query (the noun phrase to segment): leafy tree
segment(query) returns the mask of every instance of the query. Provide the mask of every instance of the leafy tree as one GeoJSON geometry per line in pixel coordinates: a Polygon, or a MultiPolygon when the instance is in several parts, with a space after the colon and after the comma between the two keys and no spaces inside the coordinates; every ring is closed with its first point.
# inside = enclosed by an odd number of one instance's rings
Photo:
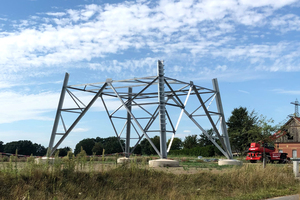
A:
{"type": "Polygon", "coordinates": [[[59,151],[59,152],[58,156],[62,157],[67,156],[69,151],[71,151],[71,148],[69,147],[63,147],[65,148],[60,148],[56,150],[54,154],[58,151],[59,151]]]}
{"type": "Polygon", "coordinates": [[[137,145],[133,152],[134,154],[138,154],[138,155],[142,154],[142,149],[141,144],[137,144],[137,145]]]}
{"type": "MultiPolygon", "coordinates": [[[[199,135],[200,137],[200,139],[198,141],[200,147],[211,145],[213,145],[213,144],[204,133],[203,133],[199,135]]],[[[207,132],[208,134],[213,136],[214,135],[213,133],[213,129],[211,129],[207,130],[207,132]]]]}
{"type": "Polygon", "coordinates": [[[92,150],[92,152],[96,154],[97,155],[102,155],[103,151],[103,149],[104,149],[102,144],[100,143],[102,142],[96,142],[92,150]]]}
{"type": "Polygon", "coordinates": [[[25,140],[19,140],[21,141],[16,141],[10,142],[5,145],[4,152],[6,153],[10,153],[14,154],[18,149],[18,154],[26,155],[30,155],[35,153],[35,147],[32,143],[31,141],[25,140]]]}
{"type": "MultiPolygon", "coordinates": [[[[155,137],[151,138],[151,140],[155,146],[158,150],[159,152],[160,150],[160,136],[153,136],[155,137]]],[[[152,154],[157,154],[155,150],[153,149],[155,148],[151,148],[152,154]]]]}
{"type": "MultiPolygon", "coordinates": [[[[169,149],[172,150],[180,150],[182,148],[183,144],[182,140],[176,137],[174,137],[171,148],[169,149]]],[[[171,139],[169,139],[167,143],[168,146],[169,144],[171,139]]]]}
{"type": "MultiPolygon", "coordinates": [[[[144,138],[141,142],[140,145],[141,143],[141,153],[144,155],[148,155],[157,154],[157,153],[154,149],[150,143],[147,139],[148,138],[144,138]]],[[[159,136],[155,136],[152,138],[150,138],[153,143],[158,150],[160,150],[160,138],[159,136]]]]}
{"type": "Polygon", "coordinates": [[[4,145],[3,141],[0,141],[0,152],[3,152],[4,150],[5,145],[4,145]]]}
{"type": "Polygon", "coordinates": [[[95,141],[96,143],[99,142],[102,144],[104,144],[105,138],[96,137],[95,141]]]}
{"type": "MultiPolygon", "coordinates": [[[[117,137],[113,137],[103,138],[98,137],[96,138],[89,138],[81,140],[76,146],[75,149],[74,154],[77,155],[81,150],[81,146],[88,156],[93,154],[93,152],[100,153],[97,155],[101,155],[102,153],[103,148],[105,149],[105,153],[107,154],[123,152],[123,150],[117,137]],[[102,144],[102,149],[100,148],[101,146],[102,144]],[[96,144],[96,148],[95,146],[96,144]]],[[[124,146],[125,143],[124,140],[121,140],[121,144],[124,146]]]]}
{"type": "Polygon", "coordinates": [[[232,114],[227,122],[228,128],[228,132],[232,149],[237,152],[245,152],[249,147],[250,143],[254,141],[257,137],[253,135],[256,135],[254,130],[257,130],[257,124],[258,118],[255,112],[253,110],[250,114],[247,109],[248,108],[242,107],[238,107],[240,108],[235,108],[232,112],[232,114]]]}
{"type": "Polygon", "coordinates": [[[91,138],[87,138],[80,141],[80,142],[76,144],[74,152],[75,156],[76,155],[81,152],[81,146],[84,151],[85,151],[87,155],[92,155],[93,153],[93,151],[92,150],[95,144],[95,139],[91,138]]]}
{"type": "MultiPolygon", "coordinates": [[[[255,142],[262,141],[260,142],[267,143],[271,143],[275,142],[269,137],[271,136],[280,129],[279,126],[276,126],[270,125],[274,123],[274,120],[272,119],[267,119],[265,116],[261,115],[257,123],[257,128],[258,128],[257,132],[261,134],[259,134],[258,133],[257,138],[255,142]]],[[[285,129],[285,127],[281,127],[281,129],[285,129]]]]}
{"type": "Polygon", "coordinates": [[[228,132],[230,139],[231,144],[233,151],[242,153],[246,152],[249,147],[251,142],[265,141],[265,142],[269,141],[271,135],[276,131],[277,127],[270,124],[274,122],[272,119],[268,119],[263,116],[259,116],[253,111],[249,113],[247,109],[248,108],[240,107],[234,109],[227,123],[228,127],[228,132]]]}
{"type": "Polygon", "coordinates": [[[141,151],[142,155],[151,155],[152,153],[151,149],[152,150],[153,149],[150,143],[147,139],[148,138],[145,138],[140,142],[141,146],[141,151]]]}
{"type": "Polygon", "coordinates": [[[46,148],[43,146],[39,144],[35,143],[33,144],[31,141],[27,140],[19,140],[21,141],[16,141],[10,142],[5,145],[4,152],[6,153],[10,153],[14,154],[18,149],[18,154],[25,155],[31,155],[31,154],[35,156],[44,156],[46,153],[46,148]]]}
{"type": "Polygon", "coordinates": [[[35,153],[33,153],[33,155],[38,156],[45,156],[47,152],[47,149],[43,146],[40,144],[35,143],[33,144],[35,148],[35,153]]]}
{"type": "MultiPolygon", "coordinates": [[[[102,144],[103,144],[104,150],[105,148],[105,153],[109,154],[114,153],[118,153],[123,152],[123,150],[121,146],[118,138],[116,137],[107,137],[109,138],[105,138],[102,144]]],[[[124,140],[121,140],[121,143],[124,148],[125,144],[124,140]]]]}
{"type": "MultiPolygon", "coordinates": [[[[207,147],[206,151],[207,150],[210,152],[207,154],[212,155],[210,154],[217,155],[222,155],[221,151],[212,143],[204,133],[200,134],[200,139],[198,141],[200,147],[207,147]]],[[[215,131],[214,133],[213,129],[209,129],[208,131],[207,129],[207,133],[213,137],[216,136],[215,131]]],[[[221,144],[219,140],[216,140],[216,144],[217,142],[220,147],[221,145],[221,144]]]]}
{"type": "Polygon", "coordinates": [[[184,141],[183,142],[183,147],[187,149],[191,149],[198,146],[197,135],[188,135],[190,136],[186,136],[184,141]]]}

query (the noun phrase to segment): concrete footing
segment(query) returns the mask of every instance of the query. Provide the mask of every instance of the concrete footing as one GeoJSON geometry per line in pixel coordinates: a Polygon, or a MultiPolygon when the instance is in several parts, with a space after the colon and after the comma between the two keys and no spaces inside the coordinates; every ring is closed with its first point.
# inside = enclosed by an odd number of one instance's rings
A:
{"type": "Polygon", "coordinates": [[[50,157],[42,157],[40,158],[35,158],[35,162],[36,164],[40,164],[44,163],[49,162],[49,164],[53,164],[54,163],[54,159],[56,158],[50,157]]]}
{"type": "Polygon", "coordinates": [[[155,160],[150,160],[149,163],[149,167],[179,167],[179,161],[175,160],[163,159],[159,159],[155,160]]]}
{"type": "Polygon", "coordinates": [[[122,158],[118,158],[117,161],[118,164],[128,163],[132,162],[130,161],[134,159],[133,158],[121,157],[122,158]]]}
{"type": "Polygon", "coordinates": [[[243,164],[242,161],[231,159],[219,159],[218,164],[219,165],[242,165],[243,164]]]}

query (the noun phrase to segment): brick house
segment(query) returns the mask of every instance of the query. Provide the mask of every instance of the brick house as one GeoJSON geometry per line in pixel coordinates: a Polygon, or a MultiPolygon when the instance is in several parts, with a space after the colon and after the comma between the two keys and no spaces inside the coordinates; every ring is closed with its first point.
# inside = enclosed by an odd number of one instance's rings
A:
{"type": "Polygon", "coordinates": [[[288,130],[286,135],[283,136],[279,138],[274,141],[274,145],[276,149],[276,152],[279,152],[288,153],[288,157],[293,158],[297,157],[300,158],[300,117],[291,117],[284,125],[284,127],[288,130]]]}

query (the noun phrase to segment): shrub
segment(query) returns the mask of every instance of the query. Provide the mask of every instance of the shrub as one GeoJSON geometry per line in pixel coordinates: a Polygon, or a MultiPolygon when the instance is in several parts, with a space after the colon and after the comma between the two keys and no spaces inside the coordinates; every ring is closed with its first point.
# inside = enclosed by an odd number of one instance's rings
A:
{"type": "Polygon", "coordinates": [[[215,153],[214,146],[210,145],[202,147],[195,147],[191,149],[172,150],[169,153],[169,155],[173,155],[180,156],[178,155],[192,156],[196,156],[211,157],[215,155],[215,153]]]}

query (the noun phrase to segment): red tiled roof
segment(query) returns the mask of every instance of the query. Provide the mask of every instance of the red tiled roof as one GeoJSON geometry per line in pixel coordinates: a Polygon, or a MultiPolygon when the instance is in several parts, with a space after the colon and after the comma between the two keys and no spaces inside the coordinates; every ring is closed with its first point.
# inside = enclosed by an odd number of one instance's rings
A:
{"type": "Polygon", "coordinates": [[[293,117],[296,119],[300,122],[300,117],[293,117]]]}

